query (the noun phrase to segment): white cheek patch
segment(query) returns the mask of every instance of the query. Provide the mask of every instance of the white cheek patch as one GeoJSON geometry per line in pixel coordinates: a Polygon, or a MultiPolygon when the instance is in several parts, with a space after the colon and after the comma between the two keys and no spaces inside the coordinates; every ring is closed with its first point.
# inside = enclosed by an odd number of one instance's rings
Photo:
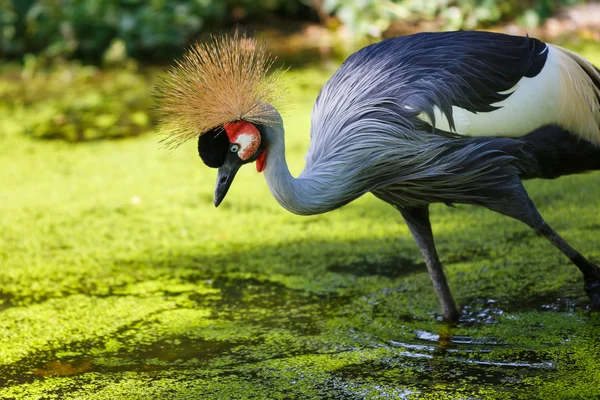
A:
{"type": "Polygon", "coordinates": [[[238,154],[241,160],[246,160],[254,154],[258,148],[260,144],[260,135],[249,133],[242,133],[236,138],[236,142],[240,147],[238,154]]]}

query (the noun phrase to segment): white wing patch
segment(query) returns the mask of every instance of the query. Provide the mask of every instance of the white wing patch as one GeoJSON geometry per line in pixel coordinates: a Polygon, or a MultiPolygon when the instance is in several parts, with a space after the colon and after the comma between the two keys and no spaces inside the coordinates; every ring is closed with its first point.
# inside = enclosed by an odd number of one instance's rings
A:
{"type": "MultiPolygon", "coordinates": [[[[596,144],[600,144],[600,105],[595,95],[600,91],[583,69],[594,71],[593,67],[581,65],[584,59],[556,46],[547,45],[548,56],[545,65],[538,75],[532,78],[523,77],[514,87],[503,93],[512,93],[508,98],[492,105],[499,108],[493,111],[474,113],[456,106],[452,107],[455,129],[451,129],[447,116],[438,108],[434,107],[435,128],[467,136],[495,136],[518,137],[523,136],[544,125],[555,124],[567,129],[596,144]]],[[[432,121],[424,112],[417,117],[433,126],[432,121]]]]}

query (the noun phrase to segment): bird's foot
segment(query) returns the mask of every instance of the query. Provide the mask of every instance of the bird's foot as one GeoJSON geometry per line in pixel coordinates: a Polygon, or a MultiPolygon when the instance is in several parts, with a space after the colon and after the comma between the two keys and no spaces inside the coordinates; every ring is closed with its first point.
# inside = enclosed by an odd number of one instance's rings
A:
{"type": "Polygon", "coordinates": [[[442,307],[442,318],[443,322],[449,323],[453,323],[458,322],[459,318],[460,318],[461,314],[456,307],[452,301],[452,304],[445,307],[442,307]]]}
{"type": "Polygon", "coordinates": [[[584,286],[586,292],[591,301],[591,309],[594,311],[600,311],[600,278],[596,278],[592,280],[586,280],[584,286]]]}

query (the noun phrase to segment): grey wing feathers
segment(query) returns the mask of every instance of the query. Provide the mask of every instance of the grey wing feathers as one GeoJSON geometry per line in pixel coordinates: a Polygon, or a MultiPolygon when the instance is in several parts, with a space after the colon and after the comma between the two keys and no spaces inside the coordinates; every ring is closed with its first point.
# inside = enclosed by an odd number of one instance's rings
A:
{"type": "Polygon", "coordinates": [[[547,58],[547,45],[537,39],[484,32],[449,32],[445,33],[425,33],[390,39],[368,46],[349,57],[327,84],[317,102],[316,107],[325,106],[325,102],[335,101],[331,96],[342,95],[347,99],[354,96],[364,100],[369,99],[371,103],[393,98],[401,107],[398,111],[408,115],[425,112],[435,124],[434,106],[438,107],[449,119],[450,126],[453,130],[452,106],[457,106],[475,113],[492,111],[497,108],[493,105],[509,97],[508,91],[523,77],[534,77],[542,70],[547,58]]]}

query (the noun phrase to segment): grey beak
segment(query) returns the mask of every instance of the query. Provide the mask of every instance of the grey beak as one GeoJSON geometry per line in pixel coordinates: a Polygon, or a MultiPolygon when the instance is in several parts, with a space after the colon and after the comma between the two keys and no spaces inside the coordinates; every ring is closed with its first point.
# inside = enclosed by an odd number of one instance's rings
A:
{"type": "Polygon", "coordinates": [[[214,202],[215,208],[219,206],[225,197],[233,181],[238,170],[243,164],[241,159],[234,153],[230,153],[227,157],[224,163],[218,170],[216,186],[214,194],[214,202]]]}

